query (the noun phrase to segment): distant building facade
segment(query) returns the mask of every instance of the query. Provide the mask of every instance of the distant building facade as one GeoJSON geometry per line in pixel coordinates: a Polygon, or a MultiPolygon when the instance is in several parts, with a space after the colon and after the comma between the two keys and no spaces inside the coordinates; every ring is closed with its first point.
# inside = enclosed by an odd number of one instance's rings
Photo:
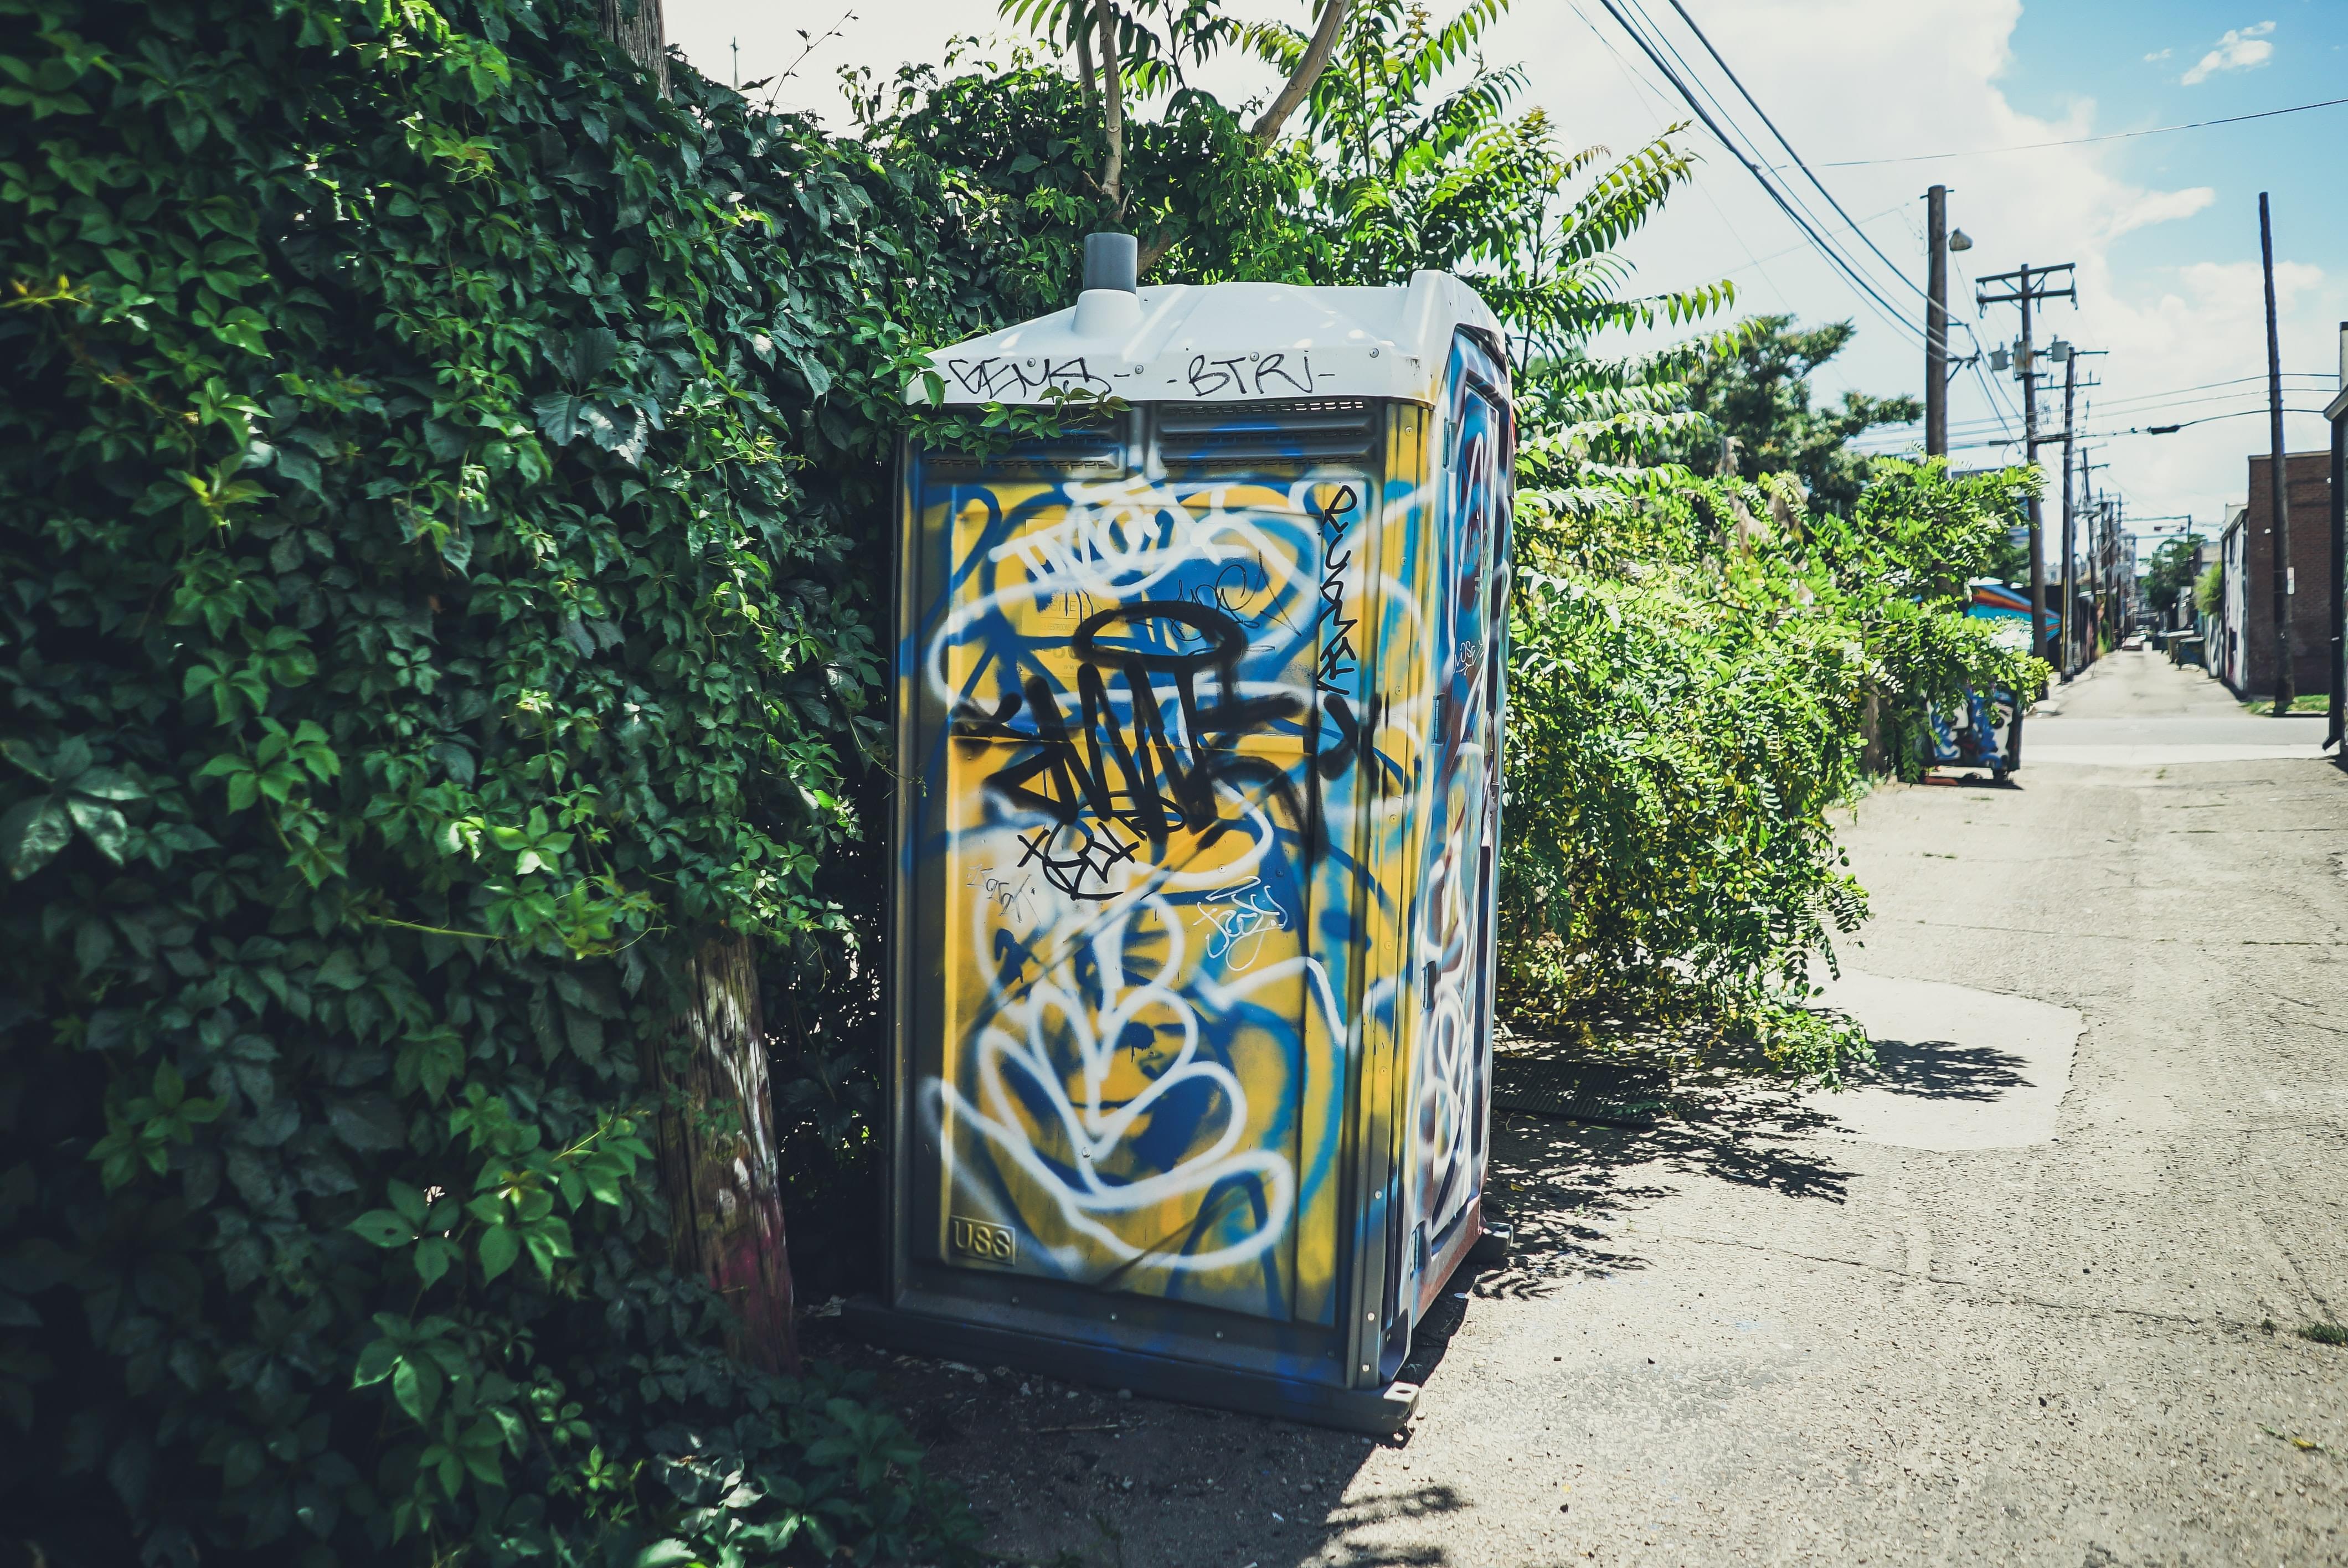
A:
{"type": "MultiPolygon", "coordinates": [[[[2273,464],[2270,456],[2260,453],[2249,458],[2248,502],[2240,511],[2230,504],[2220,548],[2225,568],[2224,649],[2211,640],[2212,670],[2240,695],[2271,693],[2276,677],[2271,569],[2275,554],[2270,506],[2273,464]]],[[[2328,690],[2330,650],[2331,487],[2329,451],[2287,453],[2285,462],[2293,589],[2290,596],[2294,690],[2310,693],[2328,690]]]]}
{"type": "Polygon", "coordinates": [[[2213,616],[2205,629],[2205,655],[2209,671],[2237,692],[2243,690],[2242,648],[2244,523],[2248,508],[2244,503],[2228,502],[2216,548],[2222,569],[2221,589],[2213,616]]]}

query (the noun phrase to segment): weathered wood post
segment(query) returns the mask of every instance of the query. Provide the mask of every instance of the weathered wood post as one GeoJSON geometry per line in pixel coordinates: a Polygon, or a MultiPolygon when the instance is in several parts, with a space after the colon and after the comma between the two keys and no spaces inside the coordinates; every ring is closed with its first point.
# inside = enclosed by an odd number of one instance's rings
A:
{"type": "Polygon", "coordinates": [[[658,1145],[661,1182],[671,1205],[671,1256],[678,1271],[707,1279],[735,1310],[737,1326],[728,1333],[729,1348],[738,1358],[768,1370],[796,1370],[798,1364],[778,1158],[770,1093],[769,1060],[752,945],[745,937],[726,933],[705,941],[687,968],[688,1000],[675,1036],[654,1048],[649,1071],[660,1104],[658,1145]]]}
{"type": "MultiPolygon", "coordinates": [[[[677,1270],[706,1279],[736,1315],[727,1347],[737,1358],[767,1370],[797,1370],[798,1362],[767,1045],[754,951],[748,938],[730,932],[704,940],[687,968],[687,1005],[674,1036],[647,1050],[647,1077],[657,1098],[660,1177],[671,1211],[670,1253],[677,1270]]],[[[599,30],[650,74],[664,97],[669,89],[661,0],[597,0],[599,30]]]]}
{"type": "Polygon", "coordinates": [[[660,95],[666,97],[668,89],[664,19],[660,0],[597,0],[598,30],[653,76],[660,95]]]}

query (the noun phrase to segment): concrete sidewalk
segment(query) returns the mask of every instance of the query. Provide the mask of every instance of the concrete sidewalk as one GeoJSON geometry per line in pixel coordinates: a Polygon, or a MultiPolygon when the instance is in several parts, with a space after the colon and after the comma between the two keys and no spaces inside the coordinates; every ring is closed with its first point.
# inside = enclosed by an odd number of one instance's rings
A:
{"type": "Polygon", "coordinates": [[[2322,715],[2294,714],[2284,719],[2249,711],[2219,682],[2199,671],[2171,667],[2150,651],[2107,654],[2069,684],[2058,687],[2024,722],[2024,764],[2157,766],[2170,763],[2304,759],[2321,756],[2327,720],[2322,715]]]}
{"type": "Polygon", "coordinates": [[[1875,913],[1837,995],[1883,1041],[1884,1071],[1840,1098],[1722,1079],[1683,1085],[1682,1113],[1644,1132],[1509,1119],[1497,1139],[1495,1194],[1516,1211],[1523,1245],[1508,1268],[1457,1281],[1418,1349],[1423,1413],[1392,1443],[987,1375],[873,1361],[926,1418],[937,1463],[972,1486],[1000,1551],[1024,1562],[1142,1568],[1555,1564],[2017,1563],[2086,1568],[2348,1563],[2348,1352],[2293,1332],[2348,1311],[2348,780],[2308,754],[2199,761],[2186,747],[2264,745],[2278,723],[2211,709],[2208,682],[2146,655],[2116,655],[2029,725],[2023,770],[2010,787],[1951,783],[1879,791],[1844,834],[1875,913]]]}

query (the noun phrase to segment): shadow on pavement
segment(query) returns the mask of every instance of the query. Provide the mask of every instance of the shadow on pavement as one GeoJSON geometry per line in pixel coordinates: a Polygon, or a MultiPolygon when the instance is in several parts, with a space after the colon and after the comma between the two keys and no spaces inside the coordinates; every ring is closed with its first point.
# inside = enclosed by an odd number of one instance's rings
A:
{"type": "MultiPolygon", "coordinates": [[[[1461,1560],[1443,1548],[1383,1542],[1382,1523],[1456,1512],[1470,1505],[1455,1489],[1431,1481],[1355,1488],[1363,1462],[1381,1445],[1407,1460],[1410,1429],[1383,1440],[1061,1383],[1041,1376],[894,1355],[860,1345],[810,1322],[808,1351],[873,1372],[878,1398],[901,1412],[928,1450],[931,1471],[964,1487],[986,1528],[988,1562],[1043,1568],[1442,1568],[1461,1560]]],[[[1403,1378],[1440,1388],[1447,1353],[1479,1298],[1545,1296],[1571,1281],[1646,1267],[1649,1261],[1620,1233],[1627,1217],[1692,1182],[1720,1181],[1839,1204],[1852,1174],[1827,1157],[1836,1146],[1805,1142],[1833,1124],[1784,1080],[1757,1076],[1752,1061],[1641,1045],[1605,1057],[1651,1071],[1668,1085],[1663,1112],[1650,1127],[1612,1127],[1509,1113],[1496,1118],[1487,1204],[1516,1225],[1514,1253],[1499,1266],[1462,1266],[1421,1321],[1403,1378]]],[[[1945,1081],[1964,1093],[2003,1066],[1936,1061],[1927,1041],[1922,1066],[1894,1065],[1921,1086],[1945,1081]]]]}
{"type": "MultiPolygon", "coordinates": [[[[1797,1084],[1775,1075],[1750,1051],[1716,1047],[1704,1054],[1644,1044],[1595,1054],[1609,1062],[1644,1059],[1667,1083],[1665,1112],[1648,1127],[1611,1126],[1516,1113],[1497,1119],[1488,1205],[1516,1225],[1516,1251],[1507,1266],[1477,1278],[1475,1296],[1520,1297],[1543,1296],[1567,1283],[1647,1266],[1619,1233],[1626,1215],[1678,1190],[1684,1179],[1718,1181],[1836,1204],[1844,1202],[1851,1174],[1832,1157],[1836,1145],[1812,1141],[1837,1129],[1833,1117],[1813,1107],[1797,1084]]],[[[1969,1064],[1974,1076],[1962,1078],[1955,1065],[1911,1069],[1904,1061],[1894,1070],[1921,1080],[1929,1071],[1971,1085],[2003,1069],[1996,1063],[1969,1064]]]]}
{"type": "Polygon", "coordinates": [[[2020,1070],[2029,1065],[2024,1058],[1987,1046],[1967,1046],[1943,1040],[1911,1042],[1895,1040],[1876,1040],[1876,1064],[1850,1074],[1851,1086],[1880,1089],[1908,1098],[1981,1102],[1995,1099],[2003,1091],[2031,1085],[2020,1070]]]}

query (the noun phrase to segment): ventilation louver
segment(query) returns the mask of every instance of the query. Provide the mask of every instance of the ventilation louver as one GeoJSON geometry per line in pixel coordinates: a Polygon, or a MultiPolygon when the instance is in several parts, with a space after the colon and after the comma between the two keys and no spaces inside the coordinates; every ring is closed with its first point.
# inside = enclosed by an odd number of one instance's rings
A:
{"type": "Polygon", "coordinates": [[[1380,410],[1372,399],[1318,398],[1282,402],[1204,404],[1157,409],[1155,427],[1158,457],[1167,470],[1365,460],[1374,452],[1381,429],[1380,410]]]}
{"type": "Polygon", "coordinates": [[[943,476],[983,475],[1019,477],[1098,479],[1122,477],[1127,472],[1128,447],[1122,431],[1099,431],[1051,441],[1024,442],[999,455],[939,451],[924,452],[920,459],[926,469],[943,476]]]}

